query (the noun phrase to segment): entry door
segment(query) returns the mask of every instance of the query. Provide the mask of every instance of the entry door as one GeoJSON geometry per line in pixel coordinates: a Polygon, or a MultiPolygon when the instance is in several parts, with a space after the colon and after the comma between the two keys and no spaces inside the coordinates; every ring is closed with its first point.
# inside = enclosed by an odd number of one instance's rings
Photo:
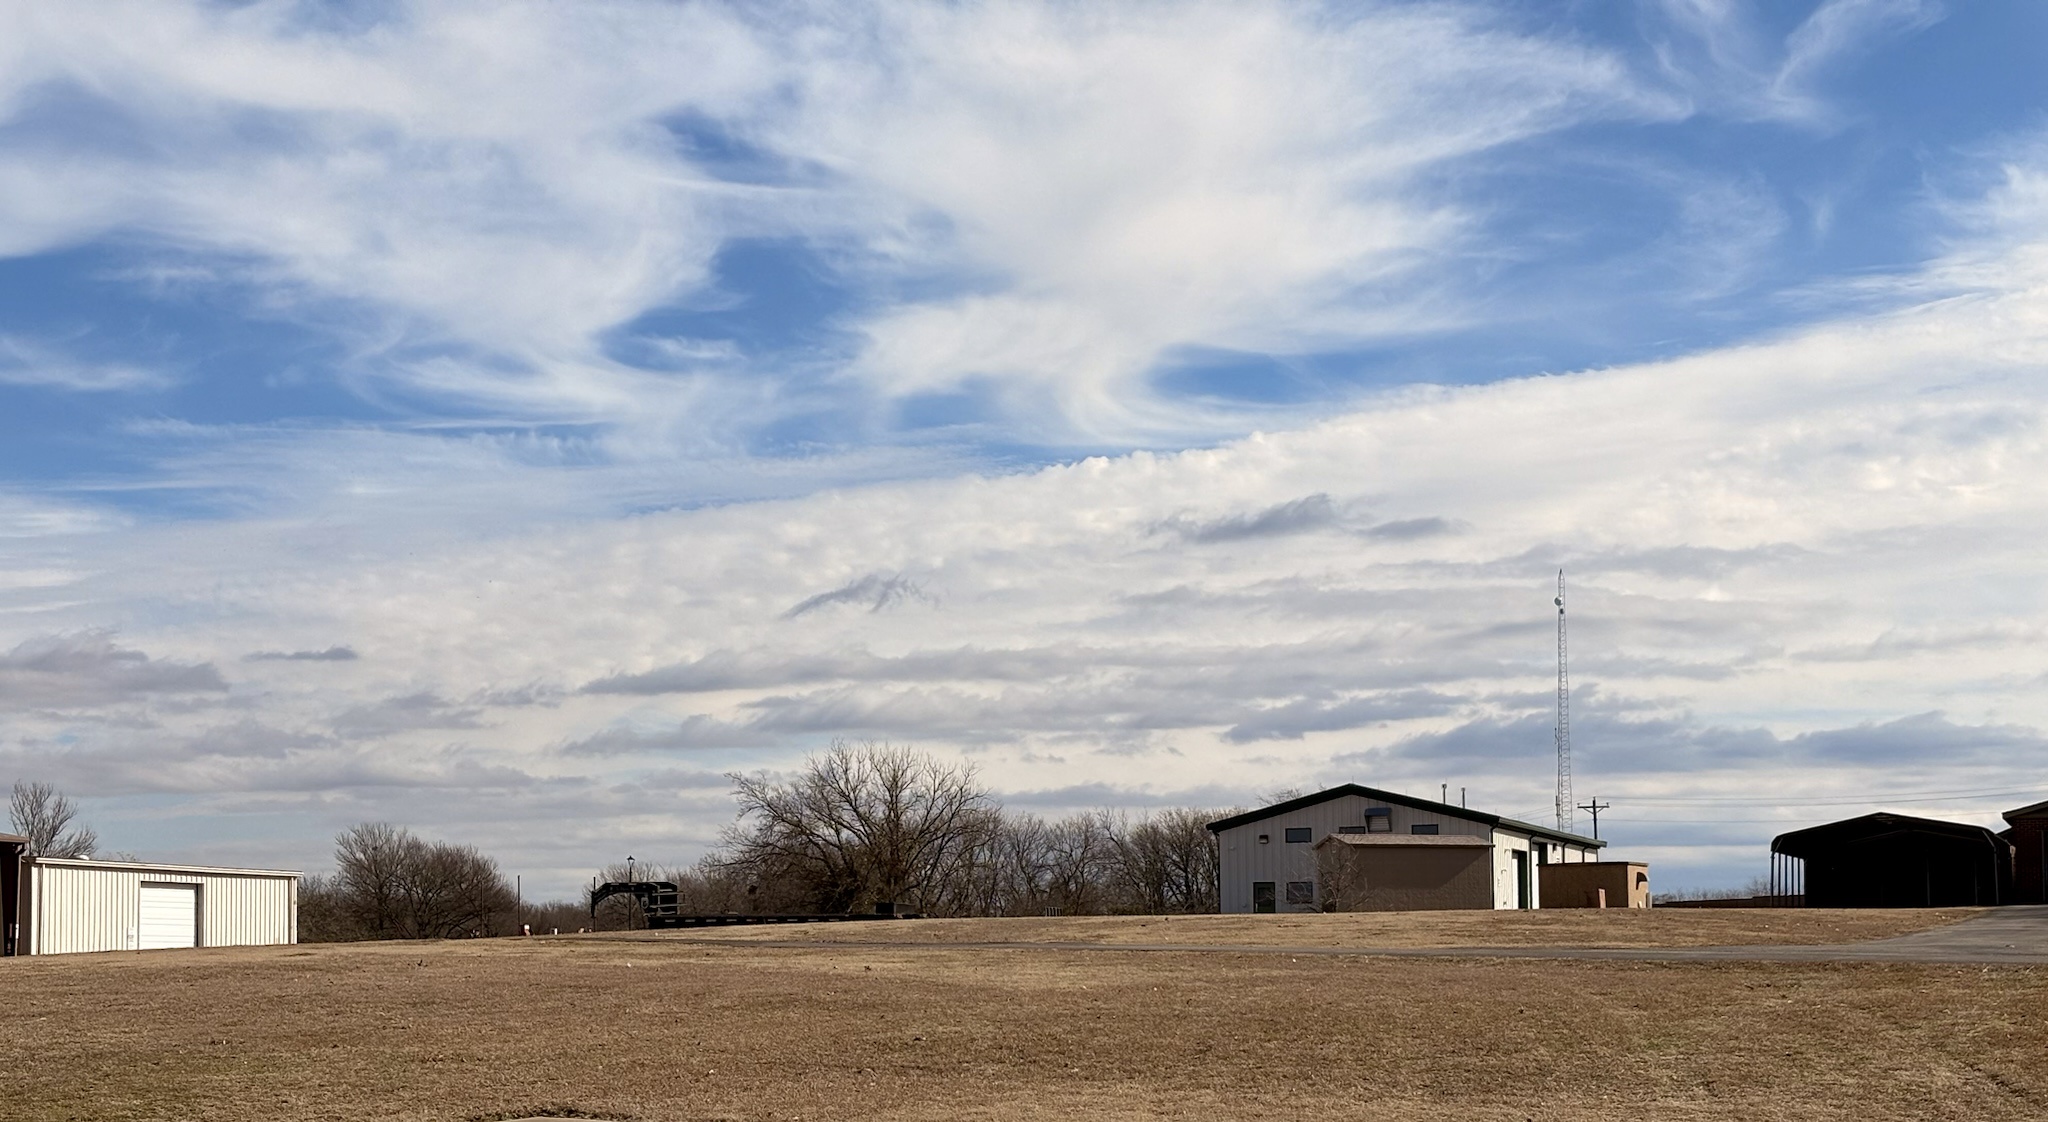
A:
{"type": "Polygon", "coordinates": [[[1252,886],[1253,913],[1277,913],[1276,882],[1254,882],[1252,886]]]}
{"type": "Polygon", "coordinates": [[[188,948],[198,946],[199,890],[197,885],[145,884],[140,887],[140,907],[138,927],[138,945],[140,949],[188,948]]]}
{"type": "Polygon", "coordinates": [[[1529,855],[1527,851],[1515,850],[1512,853],[1515,867],[1517,894],[1516,908],[1527,909],[1532,906],[1529,855]]]}

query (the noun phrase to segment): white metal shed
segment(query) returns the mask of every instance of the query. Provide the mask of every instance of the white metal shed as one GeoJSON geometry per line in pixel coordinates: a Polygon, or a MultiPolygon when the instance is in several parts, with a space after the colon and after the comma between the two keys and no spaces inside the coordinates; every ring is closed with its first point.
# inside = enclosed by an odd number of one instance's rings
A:
{"type": "Polygon", "coordinates": [[[297,872],[32,857],[23,863],[20,954],[48,954],[124,950],[288,944],[297,942],[297,872]]]}

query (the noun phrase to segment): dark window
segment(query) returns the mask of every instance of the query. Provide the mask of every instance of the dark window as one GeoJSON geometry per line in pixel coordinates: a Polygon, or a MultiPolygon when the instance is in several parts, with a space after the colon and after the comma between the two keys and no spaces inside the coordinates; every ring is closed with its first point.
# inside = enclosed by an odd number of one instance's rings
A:
{"type": "Polygon", "coordinates": [[[1260,844],[1266,844],[1270,842],[1270,835],[1262,833],[1262,834],[1257,835],[1257,839],[1260,844]]]}
{"type": "Polygon", "coordinates": [[[1393,832],[1392,816],[1383,814],[1367,817],[1366,822],[1366,828],[1368,833],[1393,832]]]}
{"type": "Polygon", "coordinates": [[[1440,833],[1439,825],[1434,823],[1417,823],[1411,825],[1411,834],[1418,835],[1436,835],[1440,833]]]}
{"type": "Polygon", "coordinates": [[[1291,827],[1285,829],[1285,841],[1289,843],[1308,843],[1312,841],[1312,828],[1304,827],[1291,827]]]}
{"type": "Polygon", "coordinates": [[[1252,909],[1254,913],[1276,913],[1276,882],[1252,882],[1252,909]]]}
{"type": "Polygon", "coordinates": [[[1368,832],[1366,826],[1360,825],[1343,825],[1338,827],[1337,833],[1342,834],[1362,834],[1368,832]]]}
{"type": "Polygon", "coordinates": [[[1290,905],[1314,905],[1314,881],[1297,881],[1286,883],[1286,902],[1290,905]]]}
{"type": "Polygon", "coordinates": [[[1536,861],[1539,866],[1550,864],[1550,848],[1547,843],[1536,842],[1533,846],[1536,857],[1536,861]]]}

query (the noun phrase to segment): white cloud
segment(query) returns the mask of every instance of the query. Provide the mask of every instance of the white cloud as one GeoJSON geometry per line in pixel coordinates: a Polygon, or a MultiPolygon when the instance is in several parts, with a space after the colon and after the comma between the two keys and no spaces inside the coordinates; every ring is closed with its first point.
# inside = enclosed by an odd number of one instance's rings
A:
{"type": "MultiPolygon", "coordinates": [[[[16,601],[53,603],[16,635],[119,618],[136,651],[177,650],[173,666],[221,671],[233,688],[198,705],[131,690],[118,703],[130,723],[19,707],[11,718],[16,761],[110,784],[203,793],[222,813],[255,813],[291,798],[325,831],[344,817],[413,806],[413,787],[433,786],[435,822],[532,821],[628,787],[615,812],[618,835],[701,845],[728,812],[710,792],[666,804],[641,777],[683,765],[694,774],[787,761],[838,733],[883,735],[977,760],[996,785],[1037,798],[1059,789],[1125,792],[1134,801],[1357,778],[1422,790],[1442,781],[1474,787],[1476,802],[1536,814],[1548,799],[1549,580],[1560,565],[1572,579],[1585,780],[1617,803],[1711,793],[1726,798],[1795,778],[1804,797],[1865,790],[2016,790],[2038,781],[2048,666],[2030,639],[2048,628],[2037,593],[2048,472],[2048,391],[2028,375],[2048,352],[2048,300],[2037,288],[1945,300],[1653,365],[1389,395],[1368,410],[1211,449],[1100,458],[1009,476],[880,483],[789,499],[577,519],[537,492],[546,528],[462,521],[378,544],[425,497],[402,487],[382,493],[378,515],[311,536],[297,518],[31,540],[46,566],[82,575],[63,589],[17,589],[16,601]],[[879,610],[790,609],[841,590],[856,609],[905,579],[928,598],[879,610]],[[245,653],[345,644],[359,659],[239,661],[245,653]]],[[[570,484],[552,464],[503,464],[505,497],[526,482],[570,484]]]]}
{"type": "Polygon", "coordinates": [[[173,383],[164,372],[124,363],[84,361],[65,353],[62,348],[12,335],[0,334],[0,385],[37,386],[84,392],[96,392],[162,389],[173,383]]]}
{"type": "Polygon", "coordinates": [[[1933,0],[1823,0],[1788,34],[1776,39],[1764,28],[1766,7],[1739,0],[1660,0],[1657,7],[1672,32],[1655,39],[1656,52],[1666,74],[1707,108],[1743,119],[1775,120],[1819,128],[1839,126],[1843,113],[1818,87],[1828,69],[1888,38],[1911,35],[1942,19],[1944,8],[1933,0]]]}
{"type": "Polygon", "coordinates": [[[1494,147],[1586,120],[1672,113],[1598,50],[1515,31],[1461,6],[895,4],[777,10],[775,27],[725,5],[406,5],[367,27],[337,27],[283,1],[234,7],[154,2],[15,11],[0,28],[31,59],[0,97],[14,124],[0,136],[0,251],[18,255],[114,235],[209,261],[180,275],[238,277],[272,314],[307,319],[348,339],[366,388],[530,420],[599,421],[702,441],[761,411],[791,372],[736,365],[718,340],[673,340],[670,371],[649,375],[605,357],[601,333],[653,307],[704,292],[714,254],[741,237],[799,238],[874,296],[848,324],[869,342],[847,372],[886,398],[989,382],[1012,407],[1011,423],[1061,436],[1209,430],[1216,421],[1150,395],[1143,376],[1176,345],[1295,349],[1403,333],[1462,312],[1420,299],[1434,262],[1472,237],[1475,216],[1420,189],[1418,178],[1494,147]],[[744,149],[768,174],[734,175],[689,121],[744,149]]]}
{"type": "MultiPolygon", "coordinates": [[[[1148,399],[1142,375],[1172,345],[1307,348],[1457,313],[1455,295],[1411,308],[1387,284],[1427,285],[1421,257],[1457,249],[1479,219],[1417,180],[1498,145],[1591,118],[1669,114],[1594,51],[1504,32],[1462,9],[885,7],[855,20],[818,8],[802,33],[774,37],[721,7],[420,7],[360,35],[310,29],[294,5],[163,6],[13,10],[0,47],[30,60],[0,100],[14,114],[59,88],[168,137],[162,149],[71,153],[68,174],[31,130],[0,137],[5,245],[25,251],[122,231],[206,260],[153,269],[164,287],[230,274],[356,341],[350,371],[378,392],[467,402],[410,430],[129,422],[121,433],[171,451],[140,487],[183,494],[206,513],[174,522],[105,514],[118,480],[65,496],[0,494],[0,762],[98,796],[153,794],[128,823],[260,820],[317,864],[328,832],[359,817],[412,819],[493,847],[534,873],[658,844],[685,858],[727,819],[718,771],[783,764],[838,733],[875,733],[970,758],[1023,803],[1227,801],[1327,779],[1472,786],[1475,804],[1526,814],[1547,804],[1551,573],[1571,570],[1587,779],[1615,801],[2035,784],[2047,715],[2038,568],[2048,516],[2048,285],[2042,159],[2016,148],[2000,187],[1965,209],[1973,238],[1882,294],[1914,305],[1653,364],[1381,395],[1336,418],[1171,454],[1127,453],[1009,475],[971,475],[942,448],[764,462],[718,451],[779,389],[737,393],[724,378],[778,379],[724,346],[679,339],[664,375],[623,368],[594,345],[605,327],[702,284],[711,255],[738,235],[800,235],[885,301],[853,314],[869,345],[852,372],[885,397],[964,385],[1061,407],[1044,432],[1166,432],[1204,419],[1148,399]],[[779,171],[774,186],[714,181],[714,157],[658,126],[695,113],[779,171]],[[592,423],[571,433],[524,431],[532,418],[592,423]]],[[[1694,185],[1692,240],[1748,250],[1695,263],[1706,295],[1783,224],[1738,180],[1694,185]]],[[[1794,47],[1712,46],[1764,87],[1792,49],[1807,72],[1895,9],[1840,4],[1794,47]]],[[[1755,849],[1766,826],[1706,840],[1755,849]]]]}
{"type": "Polygon", "coordinates": [[[1479,151],[1590,118],[1669,113],[1628,82],[1616,61],[1580,47],[1514,35],[1461,8],[1367,8],[1344,14],[1272,6],[1144,5],[1076,10],[997,6],[905,9],[882,21],[891,57],[879,75],[869,60],[822,59],[805,72],[814,108],[776,137],[782,148],[816,153],[842,175],[944,219],[938,254],[909,254],[908,268],[950,265],[970,281],[967,293],[887,309],[863,325],[871,343],[857,369],[892,394],[952,389],[982,378],[1063,404],[1084,431],[1121,433],[1171,409],[1147,395],[1141,378],[1174,345],[1293,350],[1406,330],[1456,310],[1425,307],[1399,293],[1468,236],[1472,217],[1418,189],[1418,175],[1479,151]]]}

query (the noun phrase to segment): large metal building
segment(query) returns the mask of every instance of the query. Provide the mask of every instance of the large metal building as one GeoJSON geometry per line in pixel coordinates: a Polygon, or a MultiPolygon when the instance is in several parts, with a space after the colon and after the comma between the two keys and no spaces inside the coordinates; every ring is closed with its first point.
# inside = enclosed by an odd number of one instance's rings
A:
{"type": "Polygon", "coordinates": [[[0,860],[0,866],[18,869],[18,888],[10,894],[10,929],[15,932],[5,953],[34,955],[104,951],[286,944],[297,942],[297,872],[29,857],[19,861],[0,860]]]}
{"type": "Polygon", "coordinates": [[[2003,835],[2013,849],[2013,903],[2030,904],[2048,904],[2048,800],[2005,812],[2003,816],[2010,828],[2003,835]]]}
{"type": "Polygon", "coordinates": [[[1555,863],[1592,861],[1604,841],[1462,807],[1355,784],[1347,784],[1207,824],[1219,847],[1220,911],[1227,913],[1294,912],[1340,910],[1516,909],[1541,907],[1539,867],[1555,863]]]}
{"type": "Polygon", "coordinates": [[[1923,907],[1996,905],[2012,902],[2012,845],[1985,827],[1885,812],[1878,812],[1779,835],[1771,843],[1773,897],[1798,897],[1807,907],[1923,907]]]}

